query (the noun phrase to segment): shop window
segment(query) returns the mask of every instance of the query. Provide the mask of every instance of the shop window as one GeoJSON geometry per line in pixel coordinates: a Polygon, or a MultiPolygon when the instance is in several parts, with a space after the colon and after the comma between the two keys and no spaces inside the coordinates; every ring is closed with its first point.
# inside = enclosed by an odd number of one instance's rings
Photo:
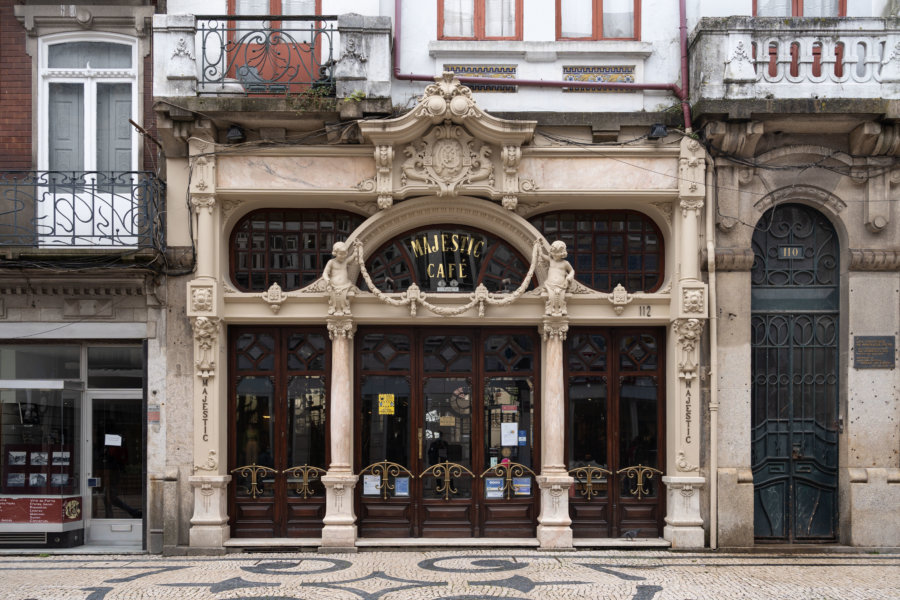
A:
{"type": "Polygon", "coordinates": [[[762,17],[841,17],[846,16],[846,0],[754,0],[754,15],[762,17]]]}
{"type": "Polygon", "coordinates": [[[101,347],[87,347],[87,357],[88,375],[87,384],[89,388],[98,389],[141,389],[143,385],[143,371],[144,359],[141,347],[101,346],[101,347]]]}
{"type": "Polygon", "coordinates": [[[663,259],[664,255],[662,235],[652,219],[633,211],[565,211],[544,214],[531,219],[531,223],[551,242],[558,240],[565,242],[568,252],[567,259],[575,269],[576,279],[585,285],[602,292],[611,292],[619,283],[628,291],[653,292],[660,287],[664,273],[663,259]]]}
{"type": "Polygon", "coordinates": [[[440,39],[465,39],[474,40],[499,39],[522,40],[522,0],[438,0],[438,26],[440,39]]]}
{"type": "Polygon", "coordinates": [[[309,284],[319,278],[326,262],[330,259],[333,243],[344,240],[364,221],[359,215],[337,211],[301,210],[272,210],[266,209],[250,213],[238,222],[231,235],[231,280],[239,290],[249,292],[265,291],[275,282],[285,291],[296,290],[309,284]]]}
{"type": "Polygon", "coordinates": [[[636,0],[556,0],[557,18],[557,39],[564,40],[639,39],[640,3],[636,0]]]}

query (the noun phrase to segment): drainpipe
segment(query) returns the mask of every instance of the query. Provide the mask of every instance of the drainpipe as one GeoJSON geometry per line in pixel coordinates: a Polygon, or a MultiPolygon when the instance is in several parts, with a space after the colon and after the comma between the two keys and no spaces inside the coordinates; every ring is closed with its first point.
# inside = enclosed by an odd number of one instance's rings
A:
{"type": "MultiPolygon", "coordinates": [[[[707,203],[706,212],[707,260],[709,291],[709,299],[710,363],[709,372],[710,394],[709,410],[710,414],[710,549],[717,549],[718,545],[717,535],[718,521],[718,488],[717,479],[718,463],[717,432],[719,405],[717,389],[717,322],[718,318],[717,308],[715,250],[713,216],[714,218],[714,207],[711,198],[707,203]]],[[[713,189],[714,177],[712,159],[708,157],[707,162],[706,187],[708,191],[713,189]]]]}
{"type": "MultiPolygon", "coordinates": [[[[531,87],[554,87],[559,88],[576,86],[591,89],[617,89],[670,91],[681,101],[686,133],[692,133],[692,125],[690,107],[688,100],[688,76],[686,18],[686,0],[679,0],[682,87],[675,84],[588,82],[557,81],[553,80],[502,79],[503,84],[531,87]]],[[[399,63],[402,26],[401,11],[402,0],[395,0],[395,21],[393,59],[394,78],[403,81],[413,81],[434,82],[434,74],[401,74],[399,63]]],[[[493,78],[466,77],[457,77],[462,84],[498,85],[498,80],[493,78]]]]}

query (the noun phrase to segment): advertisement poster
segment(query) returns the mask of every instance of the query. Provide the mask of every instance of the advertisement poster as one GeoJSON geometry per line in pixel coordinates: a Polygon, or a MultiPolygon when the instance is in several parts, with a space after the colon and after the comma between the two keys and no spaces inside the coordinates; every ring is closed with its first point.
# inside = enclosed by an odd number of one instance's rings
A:
{"type": "Polygon", "coordinates": [[[513,422],[511,423],[501,423],[501,446],[516,446],[518,443],[518,423],[513,422]]]}
{"type": "Polygon", "coordinates": [[[395,415],[394,404],[394,394],[378,394],[378,415],[395,415]]]}
{"type": "Polygon", "coordinates": [[[395,492],[395,496],[409,497],[409,477],[396,477],[394,483],[395,492]]]}
{"type": "Polygon", "coordinates": [[[512,482],[514,494],[516,496],[531,496],[531,477],[523,477],[521,478],[513,478],[512,482]]]}

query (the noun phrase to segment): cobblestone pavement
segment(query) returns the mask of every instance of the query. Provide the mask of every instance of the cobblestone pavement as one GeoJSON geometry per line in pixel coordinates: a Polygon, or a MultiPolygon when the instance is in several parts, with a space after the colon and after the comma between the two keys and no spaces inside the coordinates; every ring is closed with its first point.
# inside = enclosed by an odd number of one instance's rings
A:
{"type": "Polygon", "coordinates": [[[483,598],[532,599],[698,600],[753,599],[900,599],[900,554],[813,554],[789,556],[649,551],[598,551],[540,552],[532,550],[482,549],[469,551],[387,552],[362,552],[355,554],[276,553],[233,554],[222,557],[96,556],[5,556],[0,561],[0,598],[19,600],[241,599],[245,600],[324,599],[347,600],[472,600],[483,598]]]}

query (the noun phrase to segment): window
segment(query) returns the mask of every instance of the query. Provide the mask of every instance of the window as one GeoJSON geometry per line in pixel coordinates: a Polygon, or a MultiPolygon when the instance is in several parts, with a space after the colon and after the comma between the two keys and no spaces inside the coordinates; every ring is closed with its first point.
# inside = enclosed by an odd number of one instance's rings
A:
{"type": "Polygon", "coordinates": [[[136,134],[128,121],[137,118],[137,58],[135,41],[119,36],[93,34],[91,41],[75,40],[70,41],[46,39],[41,47],[41,99],[43,112],[39,166],[43,170],[77,172],[86,171],[119,172],[136,170],[138,154],[136,134]]]}
{"type": "Polygon", "coordinates": [[[561,211],[541,215],[531,219],[530,223],[542,233],[548,241],[562,240],[566,245],[568,254],[567,259],[574,267],[576,279],[585,285],[602,292],[611,292],[619,283],[628,291],[654,292],[662,285],[664,270],[663,259],[664,255],[662,235],[653,221],[640,213],[632,211],[561,211]]]}
{"type": "Polygon", "coordinates": [[[640,37],[639,25],[640,21],[639,0],[557,0],[557,39],[564,40],[636,39],[640,37]]]}
{"type": "MultiPolygon", "coordinates": [[[[265,15],[270,16],[306,16],[319,15],[321,11],[321,0],[228,0],[229,14],[239,16],[265,15]]],[[[259,30],[267,28],[267,21],[243,21],[240,27],[250,30],[259,30]]],[[[310,22],[308,26],[314,26],[315,22],[310,22]]],[[[300,41],[311,41],[308,39],[300,41]]],[[[306,37],[310,37],[307,32],[306,37]]]]}
{"type": "Polygon", "coordinates": [[[439,39],[470,39],[474,40],[497,39],[522,40],[522,0],[438,0],[439,39]]]}
{"type": "Polygon", "coordinates": [[[841,17],[846,16],[846,0],[754,0],[754,15],[764,17],[802,16],[807,17],[841,17]]]}

